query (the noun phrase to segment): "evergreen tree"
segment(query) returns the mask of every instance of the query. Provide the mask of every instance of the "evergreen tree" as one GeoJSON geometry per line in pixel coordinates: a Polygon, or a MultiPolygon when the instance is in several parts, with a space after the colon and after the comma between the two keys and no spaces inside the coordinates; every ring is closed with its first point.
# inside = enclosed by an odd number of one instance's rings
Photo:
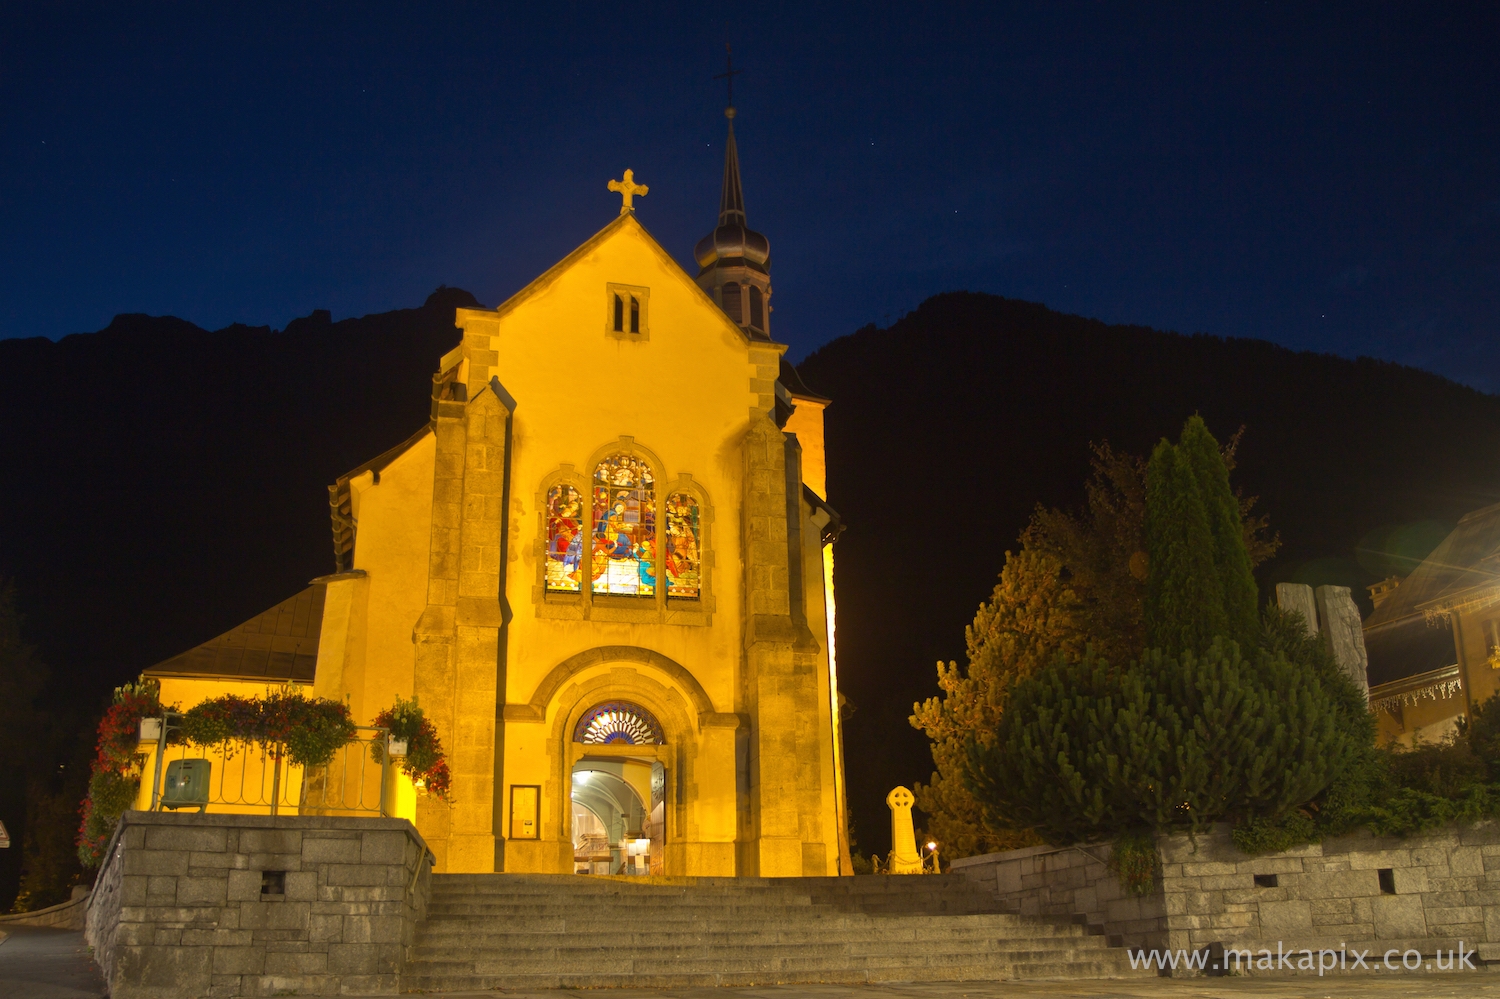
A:
{"type": "Polygon", "coordinates": [[[1183,428],[1178,449],[1193,472],[1204,507],[1213,541],[1212,555],[1224,603],[1227,636],[1248,649],[1255,644],[1260,628],[1257,611],[1258,594],[1246,545],[1240,503],[1230,487],[1229,473],[1219,445],[1199,415],[1193,415],[1183,428]]]}
{"type": "Polygon", "coordinates": [[[1144,530],[1147,561],[1145,620],[1148,647],[1172,653],[1201,652],[1229,629],[1223,590],[1214,562],[1214,538],[1205,504],[1192,465],[1181,448],[1164,439],[1156,447],[1148,464],[1144,530]]]}
{"type": "Polygon", "coordinates": [[[991,824],[1033,829],[1049,842],[1061,844],[1127,832],[1202,828],[1213,821],[1283,816],[1321,793],[1347,766],[1358,745],[1341,723],[1335,696],[1314,673],[1280,655],[1260,651],[1248,662],[1236,645],[1216,642],[1203,655],[1168,656],[1155,651],[1121,671],[1094,657],[1062,662],[1016,683],[1008,708],[987,745],[974,738],[966,747],[965,780],[991,824]]]}
{"type": "MultiPolygon", "coordinates": [[[[982,807],[964,781],[965,745],[971,736],[988,746],[1016,681],[1050,666],[1060,654],[1075,662],[1088,646],[1097,657],[1117,664],[1139,659],[1145,649],[1144,602],[1148,572],[1143,540],[1148,463],[1140,456],[1113,450],[1107,442],[1094,445],[1084,507],[1075,512],[1038,507],[1020,539],[1020,552],[1007,554],[1000,581],[966,632],[968,664],[938,663],[938,681],[942,696],[914,705],[910,723],[930,738],[935,770],[929,783],[914,786],[919,808],[929,816],[926,833],[941,842],[946,856],[965,856],[1034,843],[1034,833],[987,821],[982,807]]],[[[1253,515],[1254,498],[1236,498],[1252,563],[1266,560],[1279,544],[1262,515],[1253,515]]],[[[1231,472],[1238,433],[1223,450],[1224,464],[1231,472]]]]}
{"type": "Polygon", "coordinates": [[[930,738],[935,769],[930,782],[914,787],[918,808],[929,816],[926,833],[942,842],[946,856],[959,857],[1029,845],[1036,840],[1022,833],[985,822],[981,809],[962,781],[967,739],[990,740],[1015,682],[1038,671],[1062,654],[1077,657],[1084,653],[1079,599],[1063,579],[1062,566],[1048,555],[1024,549],[1019,553],[1008,553],[999,581],[966,630],[967,666],[938,663],[938,682],[944,696],[915,705],[909,722],[930,738]]]}

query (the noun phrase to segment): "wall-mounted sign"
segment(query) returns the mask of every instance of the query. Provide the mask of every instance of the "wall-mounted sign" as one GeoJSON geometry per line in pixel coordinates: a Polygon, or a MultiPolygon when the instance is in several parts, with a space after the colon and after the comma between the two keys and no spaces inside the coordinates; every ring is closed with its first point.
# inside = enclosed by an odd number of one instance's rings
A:
{"type": "Polygon", "coordinates": [[[9,848],[11,845],[10,837],[4,825],[3,821],[0,821],[0,848],[9,848]]]}
{"type": "Polygon", "coordinates": [[[539,811],[540,785],[511,785],[510,817],[510,840],[534,840],[539,838],[539,811]]]}

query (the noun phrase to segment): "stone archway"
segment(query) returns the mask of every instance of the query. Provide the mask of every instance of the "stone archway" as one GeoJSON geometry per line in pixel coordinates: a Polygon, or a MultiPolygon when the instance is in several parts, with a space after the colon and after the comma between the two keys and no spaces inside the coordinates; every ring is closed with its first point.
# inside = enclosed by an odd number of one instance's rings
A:
{"type": "Polygon", "coordinates": [[[590,860],[576,853],[575,780],[579,774],[597,775],[616,806],[596,795],[585,795],[585,806],[596,806],[606,814],[590,809],[609,835],[609,873],[620,873],[620,866],[636,868],[628,873],[648,873],[644,860],[622,864],[621,849],[627,854],[632,845],[649,860],[649,873],[683,873],[680,849],[686,827],[687,790],[697,766],[698,747],[696,699],[671,676],[647,666],[595,661],[590,669],[577,671],[567,681],[554,685],[546,710],[552,721],[548,744],[552,777],[546,804],[559,835],[556,840],[559,858],[571,858],[568,869],[578,872],[580,864],[601,862],[597,853],[590,860]],[[622,716],[607,732],[586,733],[591,713],[608,706],[631,707],[650,719],[649,732],[631,729],[631,718],[622,716]],[[640,805],[636,813],[629,812],[629,802],[611,782],[616,780],[629,787],[640,805]],[[614,829],[609,823],[637,817],[640,824],[614,829]],[[651,842],[648,847],[622,842],[626,839],[651,842]]]}

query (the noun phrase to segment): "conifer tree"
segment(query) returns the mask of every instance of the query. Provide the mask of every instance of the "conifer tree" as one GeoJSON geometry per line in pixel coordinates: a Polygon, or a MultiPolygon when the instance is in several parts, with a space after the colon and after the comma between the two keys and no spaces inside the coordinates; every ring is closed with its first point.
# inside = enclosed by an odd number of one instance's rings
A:
{"type": "Polygon", "coordinates": [[[1223,588],[1214,561],[1214,537],[1196,475],[1183,449],[1164,439],[1156,447],[1148,464],[1144,535],[1148,567],[1145,608],[1147,646],[1173,655],[1184,651],[1201,652],[1228,629],[1223,588]]]}
{"type": "Polygon", "coordinates": [[[992,739],[968,743],[964,778],[990,823],[1033,829],[1050,843],[1062,844],[1125,832],[1201,829],[1213,821],[1283,815],[1319,794],[1347,765],[1359,742],[1340,722],[1335,694],[1312,672],[1280,655],[1257,650],[1253,663],[1234,645],[1215,642],[1201,655],[1168,656],[1154,650],[1122,671],[1091,657],[1059,664],[1018,682],[992,739]]]}
{"type": "Polygon", "coordinates": [[[1183,428],[1178,450],[1192,470],[1205,511],[1213,541],[1212,556],[1223,599],[1226,622],[1225,635],[1247,649],[1253,645],[1259,632],[1258,595],[1247,550],[1239,500],[1230,487],[1228,470],[1219,445],[1200,416],[1194,414],[1183,428]]]}
{"type": "Polygon", "coordinates": [[[938,663],[938,684],[944,695],[915,705],[909,722],[928,736],[936,769],[929,783],[914,786],[918,807],[929,816],[926,833],[941,841],[948,856],[957,857],[1031,845],[1036,838],[985,822],[979,805],[965,787],[962,775],[966,741],[973,737],[989,742],[1014,684],[1056,660],[1060,654],[1075,659],[1084,653],[1084,637],[1078,596],[1064,580],[1060,562],[1040,552],[1024,549],[1018,553],[1007,552],[999,581],[966,630],[967,664],[962,670],[956,662],[938,663]]]}

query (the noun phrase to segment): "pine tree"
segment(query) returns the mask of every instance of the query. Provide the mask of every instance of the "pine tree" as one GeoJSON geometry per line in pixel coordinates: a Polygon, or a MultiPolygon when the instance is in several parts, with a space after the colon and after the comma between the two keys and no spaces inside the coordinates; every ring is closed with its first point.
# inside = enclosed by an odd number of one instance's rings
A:
{"type": "Polygon", "coordinates": [[[910,723],[928,736],[936,769],[929,783],[914,787],[919,809],[929,816],[926,832],[941,842],[946,856],[959,857],[1029,845],[1036,839],[985,822],[980,807],[963,783],[965,745],[970,736],[990,740],[1014,683],[1053,662],[1060,654],[1076,658],[1085,650],[1078,596],[1062,577],[1062,567],[1054,558],[1025,548],[1019,553],[1008,552],[999,581],[966,630],[967,664],[962,671],[956,662],[938,663],[938,682],[944,696],[914,705],[910,723]]]}
{"type": "Polygon", "coordinates": [[[1229,474],[1221,449],[1200,416],[1194,414],[1184,426],[1178,449],[1192,470],[1207,517],[1213,541],[1212,556],[1224,603],[1226,622],[1225,635],[1247,649],[1253,646],[1260,629],[1257,611],[1258,594],[1246,545],[1240,502],[1230,487],[1229,474]]]}
{"type": "Polygon", "coordinates": [[[1202,652],[1228,629],[1223,589],[1214,561],[1214,539],[1209,517],[1193,468],[1182,448],[1164,439],[1156,446],[1148,465],[1144,534],[1148,567],[1145,608],[1147,646],[1174,654],[1186,651],[1202,652]]]}
{"type": "Polygon", "coordinates": [[[991,740],[968,742],[964,777],[990,824],[1033,829],[1049,842],[1061,844],[1127,832],[1202,829],[1212,821],[1281,816],[1318,795],[1348,766],[1359,742],[1340,724],[1336,695],[1312,672],[1278,654],[1259,652],[1249,662],[1235,645],[1215,642],[1201,655],[1168,656],[1154,650],[1122,671],[1092,657],[1056,665],[1018,682],[991,740]]]}

